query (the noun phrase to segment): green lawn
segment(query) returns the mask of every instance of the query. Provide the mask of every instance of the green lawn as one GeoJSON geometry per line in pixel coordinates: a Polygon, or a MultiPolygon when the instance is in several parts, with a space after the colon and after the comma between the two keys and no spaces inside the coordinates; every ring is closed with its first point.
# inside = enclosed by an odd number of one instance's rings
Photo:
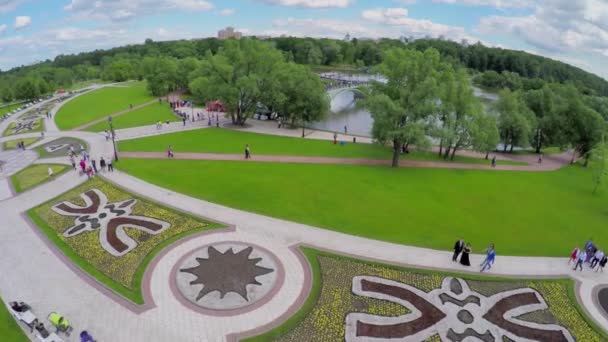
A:
{"type": "Polygon", "coordinates": [[[100,79],[92,79],[94,80],[89,80],[73,83],[70,87],[64,88],[62,88],[66,91],[71,91],[83,89],[95,84],[97,84],[108,83],[100,79]]]}
{"type": "MultiPolygon", "coordinates": [[[[155,124],[159,121],[163,122],[170,121],[179,121],[178,117],[174,115],[166,102],[162,104],[152,104],[129,113],[117,117],[113,119],[113,128],[118,129],[136,127],[155,124]]],[[[102,122],[86,128],[86,131],[96,132],[100,132],[108,129],[108,122],[102,122]]]]}
{"type": "Polygon", "coordinates": [[[57,126],[62,130],[67,130],[75,128],[95,120],[100,119],[112,114],[129,109],[130,103],[134,106],[150,101],[154,99],[145,88],[139,87],[106,87],[78,97],[65,104],[55,116],[57,126]]]}
{"type": "MultiPolygon", "coordinates": [[[[176,152],[200,152],[230,154],[242,153],[246,144],[250,144],[253,154],[270,155],[314,156],[323,157],[382,159],[392,159],[392,152],[390,148],[372,144],[358,144],[348,143],[344,145],[334,145],[332,141],[286,137],[246,132],[224,129],[211,128],[174,133],[124,141],[119,142],[120,151],[155,152],[165,152],[168,145],[172,145],[176,152]]],[[[435,153],[427,152],[413,152],[403,156],[403,160],[443,161],[435,153]]],[[[488,160],[463,157],[456,156],[455,162],[490,164],[488,160]]],[[[523,163],[500,161],[501,164],[521,164],[523,163]]]]}
{"type": "Polygon", "coordinates": [[[12,140],[4,142],[3,147],[4,150],[9,150],[18,148],[17,147],[17,143],[21,141],[23,141],[26,147],[33,144],[41,139],[39,138],[23,138],[25,139],[20,139],[12,140]]]}
{"type": "Polygon", "coordinates": [[[21,106],[20,102],[19,104],[8,104],[10,105],[3,104],[1,108],[0,106],[0,116],[13,110],[21,106]]]}
{"type": "Polygon", "coordinates": [[[29,340],[26,336],[23,331],[18,325],[16,321],[11,315],[8,310],[4,302],[0,299],[0,336],[2,341],[11,342],[24,342],[29,340]]]}
{"type": "Polygon", "coordinates": [[[53,177],[56,177],[65,172],[70,168],[66,165],[56,164],[34,164],[26,168],[11,176],[11,180],[13,184],[14,188],[17,193],[23,192],[48,181],[49,181],[48,168],[51,167],[53,171],[53,177]]]}
{"type": "Polygon", "coordinates": [[[227,206],[361,236],[399,243],[446,250],[451,248],[455,240],[461,237],[472,243],[474,252],[479,252],[491,242],[496,242],[499,255],[566,256],[575,246],[583,244],[590,236],[601,246],[608,246],[608,236],[604,233],[608,215],[608,191],[593,196],[590,171],[577,166],[568,167],[555,172],[500,172],[460,170],[400,168],[361,166],[171,160],[122,159],[118,165],[120,169],[152,183],[189,195],[227,206]]]}

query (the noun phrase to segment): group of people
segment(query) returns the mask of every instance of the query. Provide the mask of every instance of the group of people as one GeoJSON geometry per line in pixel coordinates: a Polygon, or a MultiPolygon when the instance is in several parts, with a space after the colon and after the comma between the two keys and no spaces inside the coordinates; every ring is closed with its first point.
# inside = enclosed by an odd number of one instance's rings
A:
{"type": "MultiPolygon", "coordinates": [[[[453,247],[454,251],[452,259],[453,262],[458,262],[465,266],[471,266],[470,259],[470,255],[472,251],[471,244],[467,242],[467,243],[462,239],[458,239],[453,247]],[[460,260],[457,259],[460,255],[460,260]]],[[[480,272],[488,271],[493,265],[495,261],[496,256],[495,246],[493,242],[485,251],[486,255],[483,261],[480,265],[480,272]]]]}
{"type": "Polygon", "coordinates": [[[26,150],[26,146],[24,142],[25,141],[19,141],[17,144],[17,149],[25,151],[26,150]]]}
{"type": "MultiPolygon", "coordinates": [[[[91,158],[89,154],[84,149],[81,154],[80,161],[78,162],[78,166],[83,174],[90,178],[99,172],[106,172],[104,171],[112,172],[114,171],[113,166],[113,159],[109,156],[106,160],[103,156],[99,160],[99,169],[98,167],[97,160],[91,158]]],[[[78,156],[72,145],[69,149],[69,154],[70,162],[74,170],[77,170],[77,162],[78,156]]]]}
{"type": "Polygon", "coordinates": [[[575,265],[573,270],[577,270],[582,271],[584,263],[588,264],[590,269],[603,272],[603,268],[605,267],[608,262],[608,256],[604,252],[604,251],[598,248],[590,238],[585,244],[583,249],[576,247],[572,252],[568,262],[570,265],[571,261],[575,265]]]}

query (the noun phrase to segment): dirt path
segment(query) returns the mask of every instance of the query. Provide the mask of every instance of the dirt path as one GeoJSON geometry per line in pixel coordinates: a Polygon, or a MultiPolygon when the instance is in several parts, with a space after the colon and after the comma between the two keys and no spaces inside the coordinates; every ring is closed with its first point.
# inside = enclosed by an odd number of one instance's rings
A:
{"type": "MultiPolygon", "coordinates": [[[[423,161],[403,160],[399,163],[401,167],[430,168],[477,170],[525,171],[531,171],[535,172],[544,171],[554,171],[568,164],[567,153],[553,156],[549,161],[547,156],[541,165],[536,162],[524,166],[516,165],[502,165],[498,164],[494,169],[489,164],[477,164],[423,161]]],[[[290,163],[317,164],[369,165],[390,165],[390,160],[359,159],[355,158],[312,157],[294,156],[261,155],[253,155],[250,161],[259,162],[290,163]]],[[[175,159],[190,160],[238,161],[245,162],[244,156],[240,154],[191,153],[175,153],[175,159]]],[[[153,159],[162,159],[167,158],[166,153],[156,152],[121,152],[120,156],[124,158],[153,159]]]]}
{"type": "Polygon", "coordinates": [[[115,113],[109,115],[104,117],[72,129],[72,130],[77,131],[81,131],[96,124],[107,121],[109,116],[112,116],[112,118],[116,118],[117,117],[131,112],[145,107],[153,104],[158,103],[158,99],[155,99],[155,100],[135,106],[134,106],[130,109],[125,110],[115,113]]]}

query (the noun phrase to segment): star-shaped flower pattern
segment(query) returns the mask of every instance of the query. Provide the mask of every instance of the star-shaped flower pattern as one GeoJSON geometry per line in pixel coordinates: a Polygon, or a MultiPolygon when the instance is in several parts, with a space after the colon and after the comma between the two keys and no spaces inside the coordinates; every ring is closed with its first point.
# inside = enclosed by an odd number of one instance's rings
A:
{"type": "Polygon", "coordinates": [[[255,278],[273,272],[274,270],[256,265],[263,259],[261,258],[249,258],[253,250],[252,246],[235,253],[231,247],[226,252],[222,253],[212,246],[208,247],[208,258],[196,258],[198,266],[179,270],[193,275],[197,277],[189,283],[192,285],[203,285],[196,299],[197,301],[212,292],[219,291],[221,300],[226,294],[231,292],[236,293],[248,302],[247,285],[262,285],[255,278]]]}

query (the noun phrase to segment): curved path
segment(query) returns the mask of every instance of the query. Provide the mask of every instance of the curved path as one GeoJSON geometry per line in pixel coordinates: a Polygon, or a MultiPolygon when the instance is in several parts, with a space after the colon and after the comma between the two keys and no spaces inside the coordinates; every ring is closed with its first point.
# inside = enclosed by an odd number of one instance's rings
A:
{"type": "MultiPolygon", "coordinates": [[[[322,164],[365,165],[377,165],[391,166],[391,160],[371,159],[345,158],[319,157],[289,156],[273,155],[253,155],[250,160],[246,160],[243,155],[239,154],[194,153],[176,153],[174,159],[195,160],[238,161],[249,162],[247,161],[260,162],[289,163],[322,164]]],[[[555,171],[568,163],[548,162],[538,163],[530,165],[498,165],[493,168],[489,165],[485,164],[460,163],[405,160],[400,160],[400,167],[457,169],[476,170],[519,171],[531,171],[535,172],[544,171],[555,171]]],[[[121,152],[120,155],[124,158],[155,159],[161,159],[167,157],[166,153],[154,152],[121,152]]]]}
{"type": "MultiPolygon", "coordinates": [[[[0,261],[0,294],[5,301],[24,300],[31,304],[41,317],[52,311],[59,311],[66,315],[77,329],[89,329],[99,341],[225,341],[258,329],[275,325],[298,308],[310,280],[309,273],[296,246],[305,245],[366,259],[425,268],[468,272],[472,271],[451,262],[451,252],[433,250],[366,239],[242,211],[193,198],[149,183],[122,172],[99,174],[104,178],[138,195],[198,216],[225,223],[232,228],[182,240],[164,250],[147,269],[143,286],[147,303],[142,307],[135,307],[88,276],[71,263],[23,214],[27,210],[49,200],[86,181],[86,177],[70,171],[52,181],[14,197],[0,201],[0,216],[3,220],[0,230],[0,248],[4,256],[0,261]],[[200,246],[223,241],[235,241],[261,246],[275,254],[286,269],[285,276],[277,293],[264,305],[252,311],[234,316],[211,315],[194,311],[182,304],[173,293],[170,283],[171,270],[182,257],[200,246]]],[[[594,303],[594,288],[608,281],[608,273],[573,272],[564,258],[520,257],[500,256],[491,273],[508,276],[545,277],[571,277],[578,282],[577,295],[590,316],[604,328],[608,329],[608,320],[594,303]]],[[[49,129],[45,138],[30,148],[35,147],[60,137],[70,137],[85,140],[90,147],[90,154],[95,157],[112,155],[112,144],[101,135],[87,132],[60,132],[49,129]]],[[[472,263],[479,262],[482,256],[472,255],[472,263]]],[[[33,133],[18,136],[22,138],[40,135],[33,133]]],[[[14,138],[0,138],[0,143],[14,138]]],[[[177,131],[177,127],[163,132],[177,131]]]]}

